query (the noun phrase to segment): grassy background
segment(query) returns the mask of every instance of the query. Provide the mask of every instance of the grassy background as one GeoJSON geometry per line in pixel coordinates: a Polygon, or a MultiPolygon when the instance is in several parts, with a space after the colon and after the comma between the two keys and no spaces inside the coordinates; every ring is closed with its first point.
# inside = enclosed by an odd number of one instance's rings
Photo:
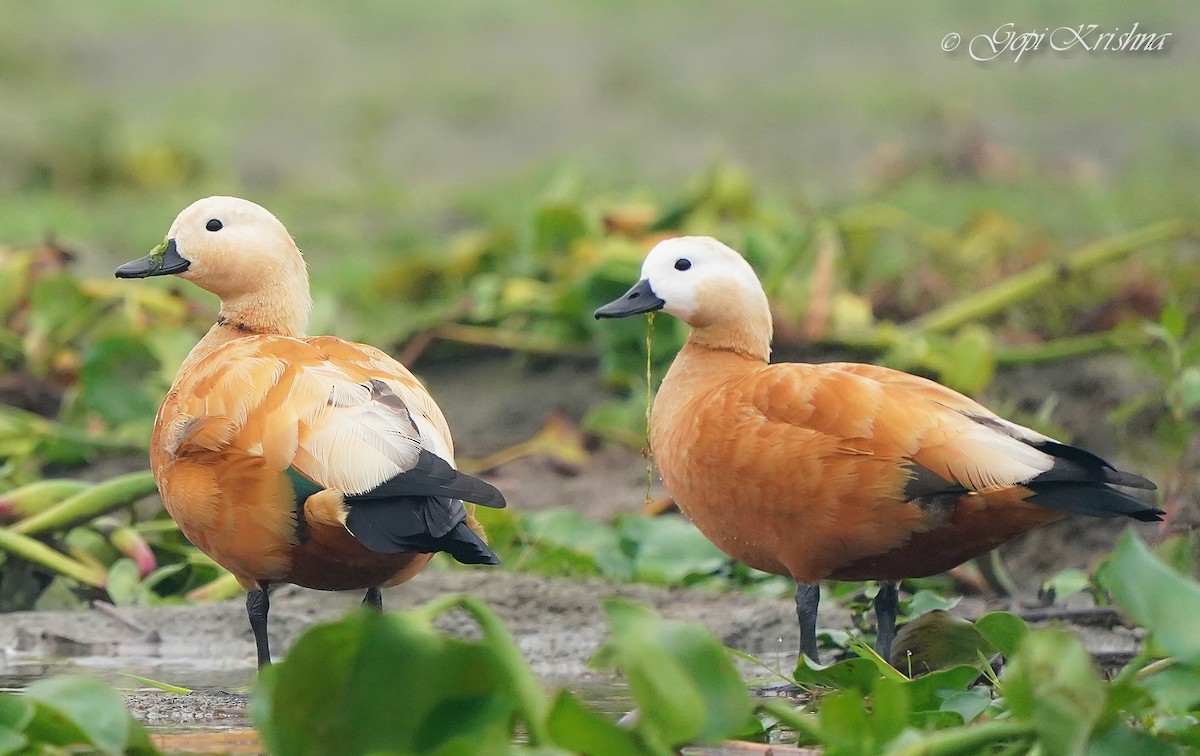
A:
{"type": "Polygon", "coordinates": [[[1200,67],[1200,14],[1180,3],[1060,2],[977,4],[668,2],[525,0],[329,4],[313,1],[244,3],[6,2],[0,41],[0,240],[25,244],[52,233],[85,252],[82,269],[97,273],[152,246],[185,203],[211,193],[243,194],[274,209],[309,253],[319,287],[350,291],[364,279],[346,268],[435,244],[451,231],[516,212],[546,193],[581,191],[623,197],[670,192],[717,160],[739,163],[754,183],[799,206],[829,209],[851,200],[883,199],[934,223],[958,224],[979,208],[999,209],[1076,243],[1162,217],[1199,215],[1200,99],[1192,96],[1200,67]],[[1035,53],[1014,64],[1009,55],[985,65],[939,47],[952,30],[968,38],[1013,21],[1021,31],[1090,22],[1126,30],[1136,21],[1143,30],[1173,34],[1164,53],[1035,53]]]}

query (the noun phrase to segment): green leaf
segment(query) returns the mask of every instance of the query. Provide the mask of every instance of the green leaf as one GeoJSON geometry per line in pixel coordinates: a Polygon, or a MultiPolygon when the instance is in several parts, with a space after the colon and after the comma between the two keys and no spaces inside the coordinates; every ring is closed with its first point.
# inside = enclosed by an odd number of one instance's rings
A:
{"type": "Polygon", "coordinates": [[[987,614],[979,618],[975,623],[976,630],[996,649],[1006,657],[1011,657],[1016,653],[1021,641],[1029,631],[1028,625],[1019,617],[1011,613],[998,611],[987,614]]]}
{"type": "Polygon", "coordinates": [[[947,699],[966,690],[980,675],[978,667],[971,665],[959,665],[920,676],[904,683],[907,690],[911,710],[916,711],[942,710],[947,699]]]}
{"type": "Polygon", "coordinates": [[[1185,752],[1181,747],[1153,736],[1143,730],[1133,728],[1122,722],[1098,734],[1092,739],[1087,752],[1089,756],[1174,756],[1185,752]]]}
{"type": "Polygon", "coordinates": [[[100,681],[80,676],[64,676],[36,681],[26,689],[25,696],[37,704],[38,710],[25,733],[33,739],[61,745],[80,743],[92,746],[105,754],[123,754],[129,751],[150,750],[149,739],[143,728],[129,714],[120,695],[100,681]]]}
{"type": "Polygon", "coordinates": [[[992,651],[991,645],[969,621],[954,616],[943,610],[935,610],[924,614],[902,626],[897,634],[892,647],[892,663],[912,675],[923,674],[938,669],[976,662],[982,652],[986,655],[992,651]]]}
{"type": "Polygon", "coordinates": [[[0,726],[19,731],[25,728],[34,715],[34,707],[30,700],[21,695],[10,693],[0,693],[0,726]]]}
{"type": "Polygon", "coordinates": [[[630,730],[619,727],[613,722],[582,704],[569,691],[563,690],[555,698],[548,717],[548,727],[551,737],[555,743],[576,753],[587,753],[593,756],[633,756],[648,752],[643,742],[630,730]]]}
{"type": "Polygon", "coordinates": [[[883,676],[891,677],[899,681],[906,679],[902,674],[874,656],[856,657],[847,659],[828,665],[816,664],[804,656],[800,656],[792,677],[798,684],[844,689],[854,689],[865,695],[873,690],[876,680],[883,676]]]}
{"type": "Polygon", "coordinates": [[[592,661],[599,668],[619,668],[627,678],[642,715],[638,730],[645,728],[649,739],[673,746],[693,742],[716,742],[741,730],[752,715],[753,703],[740,676],[724,648],[706,629],[697,625],[659,619],[651,610],[621,599],[609,599],[604,603],[613,632],[592,661]]]}
{"type": "Polygon", "coordinates": [[[876,753],[880,744],[874,741],[873,734],[869,725],[863,699],[858,693],[851,691],[838,691],[823,698],[818,716],[819,728],[825,753],[834,756],[876,753]]]}
{"type": "Polygon", "coordinates": [[[383,615],[367,611],[357,612],[338,622],[316,626],[300,637],[283,662],[260,677],[250,712],[272,754],[401,752],[410,753],[465,753],[470,743],[507,743],[519,708],[518,695],[501,659],[504,651],[495,644],[451,638],[437,633],[421,610],[383,615]]]}
{"type": "Polygon", "coordinates": [[[1075,636],[1058,628],[1030,631],[1003,671],[1001,681],[1012,717],[1031,723],[1039,734],[1048,752],[1059,754],[1082,754],[1092,729],[1105,708],[1106,689],[1087,651],[1075,636]]]}
{"type": "Polygon", "coordinates": [[[131,335],[119,334],[100,339],[86,352],[79,376],[82,402],[85,406],[113,424],[150,419],[154,417],[160,398],[157,393],[151,394],[147,387],[160,368],[157,358],[144,341],[131,335]]]}
{"type": "Polygon", "coordinates": [[[1200,626],[1200,585],[1172,570],[1150,554],[1146,546],[1131,530],[1127,530],[1120,538],[1114,551],[1097,572],[1097,582],[1112,596],[1113,600],[1125,613],[1148,631],[1155,642],[1168,654],[1187,664],[1200,664],[1200,634],[1195,629],[1200,626]]]}
{"type": "Polygon", "coordinates": [[[647,517],[631,516],[622,518],[619,528],[622,538],[633,550],[633,565],[636,578],[641,581],[670,585],[680,584],[688,579],[711,574],[722,568],[731,560],[682,516],[647,517]]]}
{"type": "Polygon", "coordinates": [[[968,724],[972,722],[990,706],[993,700],[990,691],[982,686],[950,694],[942,702],[940,710],[957,713],[962,719],[963,723],[968,724]]]}
{"type": "Polygon", "coordinates": [[[945,358],[945,366],[941,373],[942,382],[949,386],[970,396],[976,395],[989,385],[994,378],[996,365],[994,340],[990,331],[979,324],[970,324],[961,328],[956,334],[945,358]]]}
{"type": "Polygon", "coordinates": [[[26,751],[29,741],[24,735],[17,731],[4,726],[0,725],[0,756],[8,756],[26,751]]]}
{"type": "Polygon", "coordinates": [[[881,677],[876,681],[873,692],[870,719],[870,726],[877,744],[886,744],[898,736],[908,726],[910,703],[906,684],[893,679],[881,677]]]}
{"type": "Polygon", "coordinates": [[[144,592],[137,566],[131,558],[120,558],[109,569],[105,589],[115,605],[130,605],[137,604],[144,592]]]}
{"type": "Polygon", "coordinates": [[[1142,687],[1153,699],[1163,712],[1184,714],[1194,712],[1200,701],[1200,674],[1196,669],[1175,665],[1152,675],[1143,681],[1142,687]]]}

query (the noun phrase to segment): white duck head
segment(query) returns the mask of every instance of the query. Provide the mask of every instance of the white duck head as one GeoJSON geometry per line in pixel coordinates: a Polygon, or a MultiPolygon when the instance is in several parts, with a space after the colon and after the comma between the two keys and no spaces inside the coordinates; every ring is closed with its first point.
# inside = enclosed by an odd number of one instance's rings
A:
{"type": "Polygon", "coordinates": [[[680,318],[693,328],[691,340],[714,348],[727,349],[766,359],[769,349],[772,328],[770,311],[765,293],[753,269],[739,253],[712,237],[680,237],[662,241],[651,250],[642,266],[641,279],[625,295],[595,311],[595,318],[615,318],[660,310],[680,318]]]}

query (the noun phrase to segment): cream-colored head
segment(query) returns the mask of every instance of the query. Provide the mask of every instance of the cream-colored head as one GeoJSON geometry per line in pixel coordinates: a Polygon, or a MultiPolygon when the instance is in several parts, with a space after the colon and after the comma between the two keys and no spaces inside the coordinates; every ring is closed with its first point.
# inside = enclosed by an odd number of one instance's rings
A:
{"type": "Polygon", "coordinates": [[[298,274],[307,279],[303,257],[283,224],[271,213],[255,203],[235,197],[215,196],[199,200],[183,210],[171,225],[167,238],[174,240],[177,255],[188,262],[187,269],[177,274],[224,299],[234,298],[282,279],[294,279],[298,274]]]}
{"type": "Polygon", "coordinates": [[[685,321],[693,328],[692,340],[719,349],[728,349],[766,360],[769,354],[772,325],[767,298],[753,269],[739,253],[712,237],[680,237],[662,241],[651,250],[642,266],[641,281],[621,298],[595,312],[597,317],[619,317],[660,309],[685,321]]]}
{"type": "Polygon", "coordinates": [[[215,196],[196,201],[182,211],[171,225],[166,239],[146,256],[121,266],[115,273],[120,278],[137,278],[173,274],[190,281],[220,297],[222,305],[219,323],[245,333],[275,333],[294,336],[303,335],[311,307],[307,270],[302,255],[284,226],[274,215],[255,203],[235,197],[215,196]]]}

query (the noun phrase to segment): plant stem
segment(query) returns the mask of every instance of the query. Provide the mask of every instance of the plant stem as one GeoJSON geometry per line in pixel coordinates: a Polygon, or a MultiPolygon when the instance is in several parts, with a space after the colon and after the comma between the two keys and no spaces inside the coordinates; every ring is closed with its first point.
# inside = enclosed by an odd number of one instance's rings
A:
{"type": "Polygon", "coordinates": [[[12,528],[0,528],[0,549],[31,562],[38,564],[60,574],[96,588],[104,588],[107,578],[107,571],[102,568],[93,567],[66,556],[38,541],[27,536],[14,532],[12,528]]]}
{"type": "Polygon", "coordinates": [[[152,474],[148,471],[142,471],[116,477],[93,486],[13,525],[10,529],[16,533],[30,535],[71,526],[115,510],[155,491],[156,487],[152,474]]]}
{"type": "Polygon", "coordinates": [[[1087,245],[1060,263],[1045,261],[996,283],[985,289],[940,307],[922,316],[911,323],[916,329],[927,332],[944,332],[953,330],[963,324],[992,315],[1064,280],[1117,260],[1143,247],[1181,237],[1195,235],[1200,231],[1195,224],[1180,220],[1157,223],[1120,236],[1100,240],[1087,245]]]}

